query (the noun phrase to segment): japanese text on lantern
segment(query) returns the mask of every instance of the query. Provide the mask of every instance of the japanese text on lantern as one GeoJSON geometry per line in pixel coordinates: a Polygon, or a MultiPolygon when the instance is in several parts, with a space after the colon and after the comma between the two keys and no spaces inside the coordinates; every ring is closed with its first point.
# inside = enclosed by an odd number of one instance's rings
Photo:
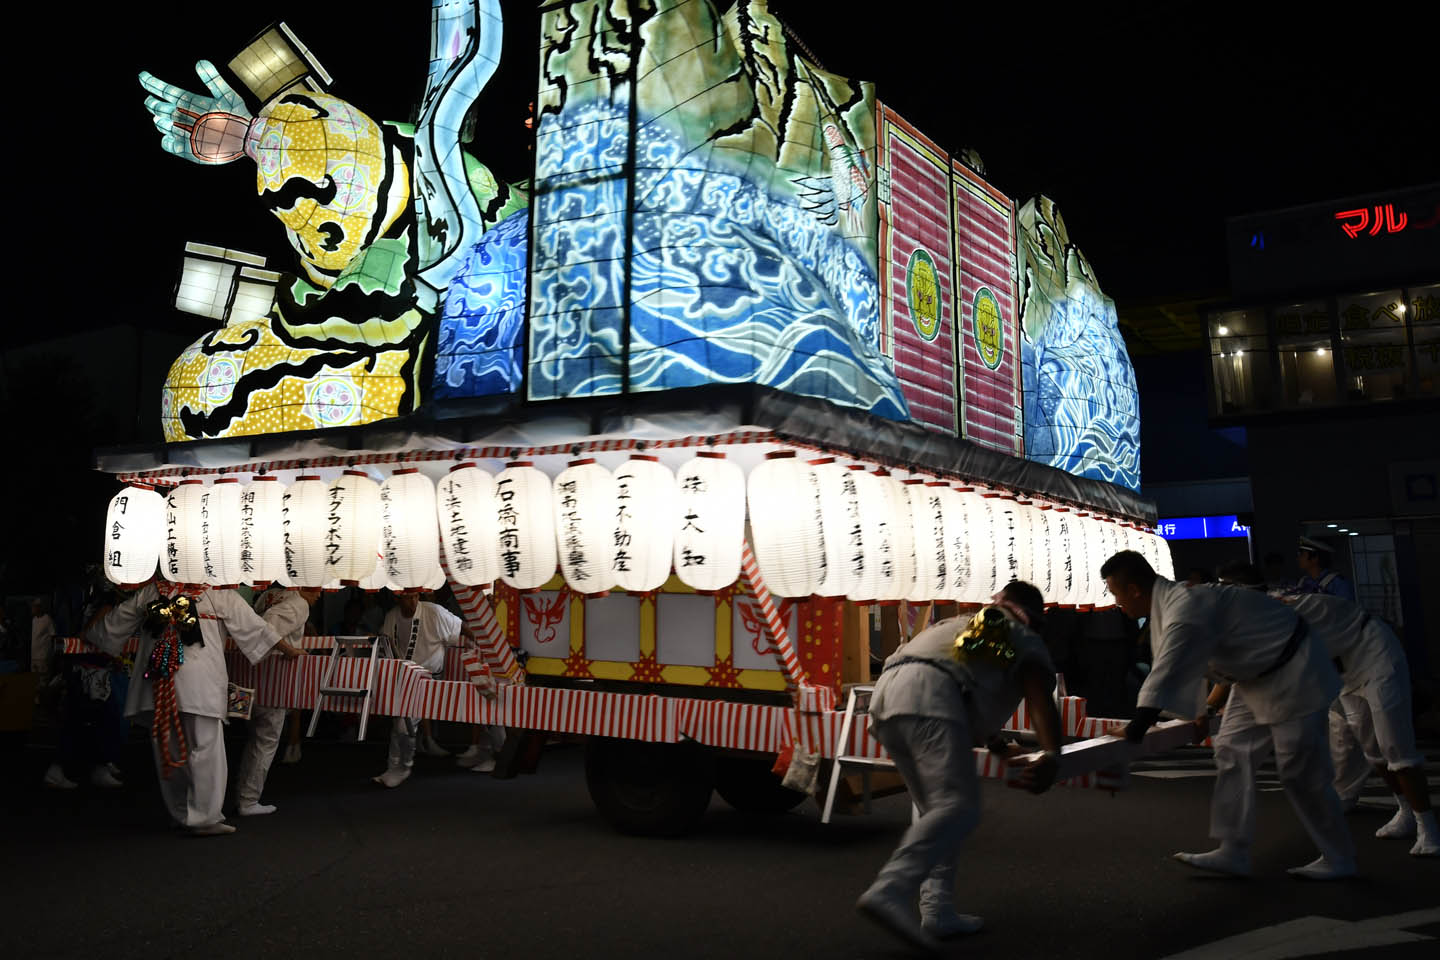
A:
{"type": "Polygon", "coordinates": [[[255,571],[254,561],[255,554],[254,543],[255,490],[246,489],[241,492],[240,503],[241,524],[239,532],[241,569],[246,575],[255,571]]]}
{"type": "MultiPolygon", "coordinates": [[[[398,545],[396,541],[394,521],[392,510],[395,502],[389,485],[381,485],[380,496],[382,512],[382,540],[388,578],[398,579],[402,573],[399,563],[398,545]]],[[[288,538],[287,539],[287,559],[289,555],[288,538]]]]}
{"type": "Polygon", "coordinates": [[[616,525],[613,533],[615,552],[613,570],[620,572],[631,572],[631,556],[629,550],[634,540],[629,525],[633,520],[629,502],[633,497],[630,487],[635,475],[629,472],[616,475],[617,495],[616,525]]]}
{"type": "Polygon", "coordinates": [[[326,518],[327,524],[325,545],[327,565],[338,565],[343,544],[342,520],[341,515],[344,497],[341,486],[333,483],[329,489],[329,507],[326,518]]]}
{"type": "Polygon", "coordinates": [[[458,571],[467,572],[473,568],[474,560],[469,550],[468,530],[463,520],[460,497],[455,482],[451,479],[446,485],[444,504],[448,517],[448,526],[450,537],[450,560],[458,571]]]}
{"type": "Polygon", "coordinates": [[[853,576],[858,580],[864,575],[865,562],[861,513],[857,486],[853,473],[845,473],[842,482],[842,494],[846,515],[850,524],[849,543],[851,551],[851,563],[853,576]]]}
{"type": "MultiPolygon", "coordinates": [[[[679,479],[679,488],[683,496],[688,493],[687,504],[683,518],[685,522],[681,529],[682,534],[686,531],[693,531],[698,534],[704,534],[704,529],[696,522],[701,518],[694,504],[697,497],[707,491],[708,485],[702,476],[694,474],[686,474],[679,479]]],[[[687,544],[681,547],[681,563],[683,567],[701,566],[705,564],[706,556],[693,550],[687,544]]]]}
{"type": "Polygon", "coordinates": [[[933,546],[935,565],[935,583],[938,589],[943,590],[947,575],[947,559],[946,540],[943,519],[942,499],[938,493],[933,493],[926,499],[926,505],[932,516],[932,527],[934,538],[933,546]]]}
{"type": "Polygon", "coordinates": [[[178,554],[178,539],[176,533],[176,525],[178,521],[178,513],[173,494],[166,500],[167,508],[166,520],[167,532],[166,550],[167,564],[172,579],[177,578],[179,573],[178,554]]]}
{"type": "Polygon", "coordinates": [[[210,513],[209,508],[211,493],[207,490],[200,496],[200,503],[203,565],[207,579],[213,580],[215,576],[215,569],[211,554],[210,521],[210,513]]]}
{"type": "Polygon", "coordinates": [[[590,579],[586,569],[588,561],[584,551],[584,542],[580,528],[581,524],[577,494],[577,481],[570,479],[557,484],[564,526],[563,530],[566,558],[570,568],[570,578],[579,581],[590,579]]]}
{"type": "Polygon", "coordinates": [[[815,562],[817,569],[816,583],[824,583],[828,572],[828,558],[826,547],[823,518],[820,476],[813,469],[805,473],[810,485],[814,517],[813,528],[816,539],[816,551],[815,562]]]}
{"type": "Polygon", "coordinates": [[[503,477],[496,482],[495,496],[499,504],[497,511],[497,518],[499,529],[500,556],[505,574],[511,577],[517,576],[521,569],[521,558],[519,534],[519,514],[513,502],[516,496],[512,478],[503,477]]]}

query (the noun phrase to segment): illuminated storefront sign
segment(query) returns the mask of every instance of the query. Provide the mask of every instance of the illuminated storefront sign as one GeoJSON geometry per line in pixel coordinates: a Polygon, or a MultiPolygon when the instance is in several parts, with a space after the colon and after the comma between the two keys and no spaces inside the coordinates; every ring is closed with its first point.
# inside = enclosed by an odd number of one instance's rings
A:
{"type": "Polygon", "coordinates": [[[1236,515],[1161,519],[1156,528],[1161,536],[1167,540],[1186,540],[1248,537],[1250,530],[1248,526],[1240,523],[1236,515]]]}

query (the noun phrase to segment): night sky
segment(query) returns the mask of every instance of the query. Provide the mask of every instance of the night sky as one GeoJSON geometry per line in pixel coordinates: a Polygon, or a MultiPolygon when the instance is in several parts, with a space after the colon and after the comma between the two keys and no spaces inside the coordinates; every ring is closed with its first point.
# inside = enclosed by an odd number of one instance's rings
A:
{"type": "MultiPolygon", "coordinates": [[[[1093,262],[1103,286],[1122,306],[1136,299],[1224,294],[1224,216],[1436,180],[1433,37],[1410,29],[1400,7],[1367,2],[1360,14],[1309,25],[1256,20],[1256,4],[1229,10],[1206,3],[1151,4],[1141,12],[1096,17],[1090,3],[1047,10],[1028,4],[893,3],[851,8],[840,4],[771,0],[774,8],[831,71],[876,82],[878,96],[943,146],[978,149],[994,183],[1020,201],[1042,191],[1058,201],[1074,239],[1093,262]]],[[[187,3],[107,4],[86,12],[80,51],[51,84],[62,94],[39,145],[58,156],[61,177],[37,176],[21,199],[84,284],[63,292],[62,321],[69,330],[104,326],[121,319],[199,334],[205,321],[174,314],[168,305],[182,244],[189,238],[261,252],[285,270],[295,267],[280,229],[255,198],[252,163],[206,168],[162,154],[135,76],[140,68],[198,90],[192,62],[204,56],[223,66],[250,38],[276,19],[285,19],[336,78],[332,89],[379,119],[408,119],[421,90],[427,53],[428,3],[389,4],[390,15],[292,1],[229,6],[187,3]],[[107,308],[81,294],[105,284],[123,284],[122,304],[107,308]]],[[[508,2],[503,66],[483,95],[483,120],[472,150],[502,178],[528,178],[525,120],[537,73],[535,3],[508,2]]],[[[21,293],[40,311],[53,313],[52,289],[34,286],[21,293]]],[[[24,324],[11,343],[46,338],[54,327],[24,324]]]]}

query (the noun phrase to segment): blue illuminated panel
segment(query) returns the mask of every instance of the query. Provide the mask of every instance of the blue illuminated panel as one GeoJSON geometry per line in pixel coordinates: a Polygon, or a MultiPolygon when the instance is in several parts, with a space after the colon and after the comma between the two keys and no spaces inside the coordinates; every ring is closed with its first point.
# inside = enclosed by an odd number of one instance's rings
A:
{"type": "Polygon", "coordinates": [[[1239,523],[1237,515],[1164,519],[1159,521],[1157,528],[1161,536],[1168,540],[1184,540],[1226,538],[1243,538],[1249,535],[1249,527],[1239,523]]]}

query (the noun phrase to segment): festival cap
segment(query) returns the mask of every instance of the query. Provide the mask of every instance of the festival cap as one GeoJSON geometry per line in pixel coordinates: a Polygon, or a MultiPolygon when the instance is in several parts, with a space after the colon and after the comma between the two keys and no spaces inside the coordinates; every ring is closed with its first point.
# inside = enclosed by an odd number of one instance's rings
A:
{"type": "Polygon", "coordinates": [[[1306,551],[1320,554],[1328,556],[1333,554],[1334,550],[1328,545],[1306,537],[1300,537],[1298,543],[1298,549],[1301,551],[1306,551]]]}

